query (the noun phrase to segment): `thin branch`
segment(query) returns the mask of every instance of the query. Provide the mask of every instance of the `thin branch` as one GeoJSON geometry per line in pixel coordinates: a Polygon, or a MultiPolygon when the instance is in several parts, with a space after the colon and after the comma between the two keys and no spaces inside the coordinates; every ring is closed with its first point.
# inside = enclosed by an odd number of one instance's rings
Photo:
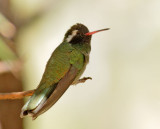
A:
{"type": "Polygon", "coordinates": [[[21,99],[28,96],[32,96],[35,91],[36,90],[30,90],[28,91],[17,92],[7,93],[0,93],[0,100],[13,99],[21,99]]]}

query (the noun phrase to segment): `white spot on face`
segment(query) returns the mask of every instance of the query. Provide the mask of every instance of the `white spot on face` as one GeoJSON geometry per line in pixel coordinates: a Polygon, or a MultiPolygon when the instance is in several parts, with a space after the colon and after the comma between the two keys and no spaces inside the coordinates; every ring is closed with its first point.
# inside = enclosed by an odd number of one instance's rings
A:
{"type": "Polygon", "coordinates": [[[78,30],[76,30],[72,31],[72,34],[67,37],[66,40],[68,42],[70,42],[76,34],[77,34],[78,30]]]}

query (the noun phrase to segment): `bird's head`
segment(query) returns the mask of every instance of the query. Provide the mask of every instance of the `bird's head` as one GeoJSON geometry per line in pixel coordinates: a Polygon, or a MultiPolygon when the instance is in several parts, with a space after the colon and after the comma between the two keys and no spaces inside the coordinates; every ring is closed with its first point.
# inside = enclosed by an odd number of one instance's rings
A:
{"type": "Polygon", "coordinates": [[[90,33],[88,29],[85,25],[78,23],[74,25],[66,32],[64,39],[64,41],[68,42],[72,44],[83,43],[90,43],[92,34],[94,34],[101,31],[108,30],[109,28],[104,29],[91,32],[90,33]]]}

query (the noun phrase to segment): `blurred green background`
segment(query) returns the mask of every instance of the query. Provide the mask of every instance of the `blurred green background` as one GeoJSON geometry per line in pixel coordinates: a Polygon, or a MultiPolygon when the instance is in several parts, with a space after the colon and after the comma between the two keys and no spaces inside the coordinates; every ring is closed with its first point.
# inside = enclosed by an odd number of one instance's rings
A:
{"type": "MultiPolygon", "coordinates": [[[[9,39],[15,33],[13,40],[15,42],[19,56],[23,61],[23,80],[26,90],[34,89],[38,84],[43,74],[46,63],[54,49],[60,44],[63,39],[65,33],[74,23],[81,23],[87,26],[90,31],[96,30],[109,27],[111,30],[93,35],[92,42],[92,48],[90,62],[83,76],[91,76],[94,80],[75,86],[71,86],[67,92],[62,97],[51,109],[44,114],[40,116],[33,122],[30,117],[24,118],[24,128],[27,129],[110,129],[160,129],[160,55],[160,15],[160,0],[95,0],[43,0],[28,0],[24,1],[20,0],[14,0],[10,2],[10,10],[12,13],[13,23],[15,24],[15,28],[12,26],[13,31],[9,33],[9,36],[4,35],[0,26],[0,33],[9,39]]],[[[0,53],[2,57],[1,50],[2,46],[0,41],[0,53]]],[[[9,53],[9,56],[15,56],[9,53]]]]}

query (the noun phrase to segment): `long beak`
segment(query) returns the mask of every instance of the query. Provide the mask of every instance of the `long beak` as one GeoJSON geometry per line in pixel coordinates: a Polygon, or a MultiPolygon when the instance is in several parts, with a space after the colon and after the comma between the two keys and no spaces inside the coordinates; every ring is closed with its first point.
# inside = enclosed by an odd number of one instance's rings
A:
{"type": "Polygon", "coordinates": [[[104,29],[103,29],[91,32],[86,33],[85,35],[88,36],[96,33],[99,32],[107,30],[111,29],[110,28],[106,28],[104,29]]]}

